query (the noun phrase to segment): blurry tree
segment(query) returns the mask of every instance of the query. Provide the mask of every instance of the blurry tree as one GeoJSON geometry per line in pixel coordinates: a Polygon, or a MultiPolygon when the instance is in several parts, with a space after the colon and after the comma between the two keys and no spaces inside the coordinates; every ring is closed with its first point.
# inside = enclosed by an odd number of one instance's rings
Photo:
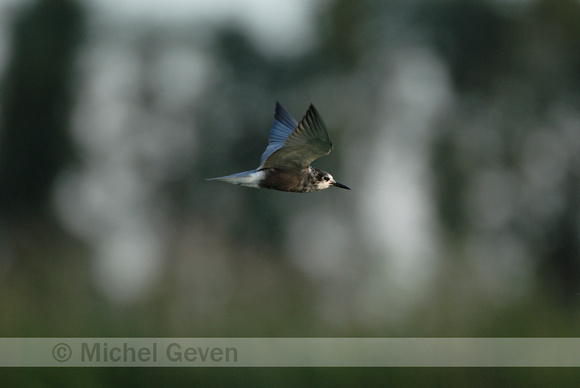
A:
{"type": "Polygon", "coordinates": [[[84,247],[59,227],[50,210],[51,192],[55,179],[65,164],[74,158],[69,129],[73,99],[71,86],[75,56],[83,28],[83,11],[74,0],[44,0],[27,3],[17,15],[13,28],[7,67],[1,83],[0,98],[0,259],[2,280],[0,290],[0,332],[4,335],[34,335],[39,336],[73,330],[70,320],[64,323],[63,317],[74,315],[81,328],[92,318],[86,316],[86,297],[90,284],[82,274],[87,273],[88,263],[83,258],[84,247]]]}
{"type": "Polygon", "coordinates": [[[569,140],[579,135],[579,128],[566,124],[566,116],[577,117],[580,110],[580,4],[574,0],[542,1],[496,7],[492,3],[455,1],[429,4],[423,11],[421,19],[430,32],[433,42],[449,64],[453,81],[459,98],[454,118],[446,119],[442,125],[434,161],[441,219],[455,246],[461,246],[470,235],[490,236],[489,244],[498,244],[501,236],[511,235],[527,247],[536,264],[538,278],[550,296],[568,306],[577,306],[580,289],[580,228],[578,222],[580,204],[578,174],[578,144],[569,140]],[[468,214],[474,211],[469,188],[483,176],[503,177],[493,185],[484,185],[490,205],[482,214],[506,205],[506,219],[492,227],[477,225],[468,214]]]}
{"type": "Polygon", "coordinates": [[[32,3],[21,13],[14,26],[10,60],[3,78],[0,99],[2,114],[0,118],[0,216],[10,218],[25,214],[46,213],[53,181],[62,167],[73,155],[69,131],[71,104],[71,85],[73,64],[83,26],[81,7],[73,0],[40,0],[32,3]]]}

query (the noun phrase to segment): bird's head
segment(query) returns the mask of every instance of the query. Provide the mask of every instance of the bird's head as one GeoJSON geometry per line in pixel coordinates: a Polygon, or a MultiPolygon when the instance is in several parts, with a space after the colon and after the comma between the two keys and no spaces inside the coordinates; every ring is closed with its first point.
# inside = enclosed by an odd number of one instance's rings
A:
{"type": "Polygon", "coordinates": [[[336,182],[332,175],[325,171],[311,167],[310,168],[310,173],[312,178],[313,190],[311,191],[319,191],[328,188],[332,186],[350,190],[350,188],[340,183],[336,182]]]}

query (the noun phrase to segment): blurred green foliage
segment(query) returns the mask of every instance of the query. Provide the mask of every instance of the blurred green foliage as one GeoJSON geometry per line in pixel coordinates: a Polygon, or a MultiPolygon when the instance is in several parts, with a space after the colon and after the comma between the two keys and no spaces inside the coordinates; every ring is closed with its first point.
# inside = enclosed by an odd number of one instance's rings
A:
{"type": "MultiPolygon", "coordinates": [[[[93,246],[61,225],[52,205],[55,182],[81,152],[70,137],[78,90],[77,54],[85,48],[87,10],[74,0],[46,0],[26,4],[13,21],[9,60],[2,77],[0,100],[0,335],[7,337],[53,337],[310,336],[510,336],[573,337],[578,335],[580,278],[580,123],[580,3],[573,0],[514,2],[487,1],[395,2],[335,0],[320,13],[317,48],[297,57],[280,59],[263,53],[237,28],[218,27],[208,49],[221,76],[188,108],[199,131],[197,156],[185,175],[162,182],[171,240],[158,284],[148,297],[130,304],[110,300],[95,287],[93,246]],[[355,121],[357,137],[372,138],[376,120],[368,113],[387,111],[379,102],[386,61],[409,47],[427,47],[443,59],[454,95],[453,106],[438,116],[430,160],[441,243],[448,253],[439,264],[435,290],[402,322],[357,320],[358,310],[345,302],[339,316],[350,317],[339,323],[321,311],[320,297],[342,289],[346,293],[372,275],[373,250],[361,248],[359,279],[346,286],[305,274],[289,261],[285,248],[287,215],[309,205],[315,207],[337,200],[327,197],[286,197],[256,190],[219,191],[225,188],[202,186],[200,180],[239,165],[253,166],[265,145],[264,123],[271,121],[273,101],[283,95],[292,106],[307,106],[305,99],[326,98],[327,106],[345,107],[332,134],[333,139],[348,139],[346,126],[355,121]],[[521,265],[531,268],[532,287],[517,300],[491,299],[464,277],[474,264],[465,259],[473,241],[478,241],[486,252],[514,247],[529,255],[521,265]],[[494,198],[510,199],[507,213],[494,214],[494,198]],[[200,227],[216,236],[190,241],[182,236],[199,232],[200,227]],[[237,257],[200,257],[200,252],[225,252],[237,257]],[[192,278],[183,270],[216,269],[192,278]],[[481,201],[484,214],[474,216],[473,202],[481,201]],[[231,127],[236,126],[244,137],[232,135],[231,127]],[[191,252],[184,265],[182,251],[191,252]]],[[[64,369],[2,370],[2,380],[11,386],[136,386],[159,383],[271,386],[356,385],[411,385],[576,386],[579,378],[576,369],[291,369],[64,369]]],[[[139,26],[145,30],[137,50],[142,72],[138,90],[140,108],[156,115],[157,87],[147,83],[148,61],[168,38],[153,28],[139,26]]],[[[319,162],[348,170],[336,149],[332,159],[319,162]]],[[[355,205],[340,210],[355,213],[355,205]]],[[[498,259],[497,271],[505,270],[498,259]]]]}

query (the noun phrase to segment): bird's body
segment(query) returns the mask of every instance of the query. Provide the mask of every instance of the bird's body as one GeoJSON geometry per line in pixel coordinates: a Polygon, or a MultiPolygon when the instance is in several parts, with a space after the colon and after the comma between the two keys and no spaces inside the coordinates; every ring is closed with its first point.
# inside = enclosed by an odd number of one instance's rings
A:
{"type": "Polygon", "coordinates": [[[311,104],[300,124],[277,102],[276,107],[274,124],[270,132],[269,143],[266,150],[262,155],[261,164],[257,169],[227,176],[208,179],[257,188],[262,188],[290,192],[305,193],[322,190],[332,186],[346,189],[350,188],[335,181],[329,173],[310,166],[312,161],[322,156],[329,154],[332,148],[326,129],[315,107],[311,104]]]}

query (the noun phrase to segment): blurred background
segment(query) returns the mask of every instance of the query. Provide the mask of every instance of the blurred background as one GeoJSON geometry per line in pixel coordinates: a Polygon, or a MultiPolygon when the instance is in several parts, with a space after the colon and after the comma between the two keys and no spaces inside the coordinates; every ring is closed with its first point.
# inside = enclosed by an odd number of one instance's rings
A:
{"type": "MultiPolygon", "coordinates": [[[[0,0],[0,335],[6,337],[577,337],[580,333],[580,2],[576,0],[402,1],[302,0],[165,0],[0,0]],[[265,146],[278,99],[298,121],[312,102],[320,111],[335,147],[330,155],[313,163],[353,189],[349,191],[333,189],[307,195],[243,188],[203,179],[256,168],[265,146]]],[[[268,386],[369,383],[441,385],[482,383],[498,386],[576,385],[580,376],[576,370],[474,369],[432,370],[384,369],[105,369],[5,370],[4,377],[16,386],[135,386],[155,382],[268,386]]]]}

